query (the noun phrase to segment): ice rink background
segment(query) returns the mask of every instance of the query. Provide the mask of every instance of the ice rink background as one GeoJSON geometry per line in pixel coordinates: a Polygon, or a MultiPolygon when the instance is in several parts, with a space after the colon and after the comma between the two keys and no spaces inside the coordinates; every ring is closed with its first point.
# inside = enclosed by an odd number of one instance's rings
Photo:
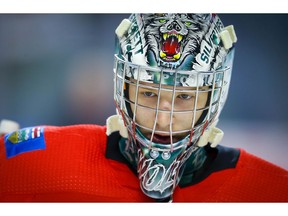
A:
{"type": "MultiPolygon", "coordinates": [[[[107,117],[115,113],[112,76],[114,41],[114,30],[126,14],[0,14],[0,119],[10,119],[18,122],[23,127],[37,125],[63,125],[89,123],[104,125],[107,117]]],[[[241,148],[288,169],[287,155],[288,149],[287,141],[288,123],[287,100],[288,60],[288,45],[287,41],[288,29],[288,14],[220,14],[224,25],[234,24],[238,39],[233,72],[228,100],[220,118],[219,126],[225,133],[222,144],[241,148]]]]}

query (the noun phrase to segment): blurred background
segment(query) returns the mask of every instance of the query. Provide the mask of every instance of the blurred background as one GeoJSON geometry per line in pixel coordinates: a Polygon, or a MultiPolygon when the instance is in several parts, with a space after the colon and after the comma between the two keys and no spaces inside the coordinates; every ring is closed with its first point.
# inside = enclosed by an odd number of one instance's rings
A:
{"type": "MultiPolygon", "coordinates": [[[[128,14],[0,14],[0,119],[8,119],[16,121],[23,127],[38,125],[57,125],[61,126],[73,124],[97,124],[104,125],[107,117],[115,113],[115,106],[113,100],[113,72],[114,31],[123,18],[127,18],[128,14]]],[[[288,14],[226,14],[220,14],[224,25],[234,24],[238,39],[230,91],[228,99],[220,118],[219,126],[225,133],[222,144],[227,146],[240,147],[254,154],[288,169],[287,152],[288,154],[288,111],[287,83],[288,77],[288,45],[287,41],[288,29],[288,14]]]]}

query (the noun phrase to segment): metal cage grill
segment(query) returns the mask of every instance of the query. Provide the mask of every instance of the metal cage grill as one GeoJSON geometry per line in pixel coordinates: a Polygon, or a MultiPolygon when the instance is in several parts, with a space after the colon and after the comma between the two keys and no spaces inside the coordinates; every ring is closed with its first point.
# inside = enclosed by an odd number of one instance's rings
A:
{"type": "Polygon", "coordinates": [[[132,137],[143,145],[150,148],[154,148],[153,141],[156,135],[159,134],[166,137],[166,141],[165,145],[161,145],[161,148],[157,147],[157,151],[166,151],[168,147],[172,152],[176,148],[181,148],[181,145],[175,144],[180,140],[174,138],[181,135],[181,139],[187,141],[186,145],[197,140],[203,131],[218,114],[225,101],[226,97],[223,93],[223,89],[228,88],[227,84],[229,84],[226,73],[231,71],[229,67],[222,70],[204,72],[198,71],[188,71],[160,69],[144,66],[135,65],[123,60],[115,54],[114,75],[114,99],[117,105],[117,109],[122,116],[129,133],[132,137]],[[178,129],[173,129],[173,120],[175,116],[182,116],[190,119],[190,123],[189,127],[178,129]],[[156,96],[153,105],[144,103],[139,99],[139,95],[143,94],[144,89],[147,92],[152,91],[156,96]],[[187,95],[194,96],[189,107],[181,108],[177,103],[179,95],[187,95]],[[153,124],[148,126],[141,124],[136,116],[150,113],[149,117],[154,116],[153,124]],[[166,118],[169,118],[169,127],[164,130],[158,130],[157,125],[160,115],[166,115],[166,118]],[[160,107],[162,95],[167,95],[171,96],[169,109],[160,107]],[[207,98],[205,105],[199,106],[201,99],[205,94],[207,98]],[[202,116],[201,120],[197,122],[197,115],[199,120],[200,113],[205,113],[204,117],[202,116]],[[133,94],[126,90],[130,88],[134,88],[133,94]],[[145,136],[141,131],[145,131],[150,136],[145,136]],[[167,140],[167,136],[169,136],[169,143],[167,140]]]}

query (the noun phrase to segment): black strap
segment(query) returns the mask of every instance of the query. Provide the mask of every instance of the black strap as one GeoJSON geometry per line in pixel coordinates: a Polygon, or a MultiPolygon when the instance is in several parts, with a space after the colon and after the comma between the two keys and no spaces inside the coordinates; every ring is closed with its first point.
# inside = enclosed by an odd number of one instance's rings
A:
{"type": "Polygon", "coordinates": [[[113,132],[112,134],[108,136],[106,150],[106,158],[107,158],[123,163],[128,164],[128,162],[125,158],[121,153],[119,147],[119,141],[121,138],[121,137],[118,131],[117,132],[113,132]]]}
{"type": "Polygon", "coordinates": [[[239,158],[240,154],[240,150],[235,148],[227,147],[219,145],[215,148],[211,148],[210,145],[208,145],[204,147],[207,153],[207,158],[204,164],[201,169],[198,170],[193,172],[189,172],[189,165],[184,171],[184,173],[179,183],[180,188],[181,187],[185,187],[190,186],[196,184],[200,182],[206,178],[211,174],[214,172],[232,168],[235,168],[239,158]]]}
{"type": "Polygon", "coordinates": [[[117,130],[116,132],[113,132],[109,137],[108,135],[106,150],[106,155],[105,153],[106,158],[110,159],[126,164],[135,175],[137,176],[137,172],[133,166],[126,159],[122,154],[119,148],[119,142],[121,138],[121,136],[117,130]]]}

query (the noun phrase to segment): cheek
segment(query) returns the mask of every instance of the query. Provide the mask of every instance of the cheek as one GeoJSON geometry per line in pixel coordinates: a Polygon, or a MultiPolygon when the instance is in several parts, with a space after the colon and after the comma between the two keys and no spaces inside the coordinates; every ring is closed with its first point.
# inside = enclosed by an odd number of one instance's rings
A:
{"type": "Polygon", "coordinates": [[[175,114],[174,117],[173,121],[174,127],[177,127],[183,129],[189,129],[191,127],[193,119],[193,113],[189,112],[190,113],[175,114]]]}
{"type": "Polygon", "coordinates": [[[193,125],[195,126],[198,120],[203,112],[204,111],[197,111],[195,115],[195,120],[193,120],[194,116],[194,113],[190,112],[191,113],[180,114],[174,115],[173,122],[173,126],[175,129],[176,130],[185,130],[190,129],[193,125]]]}
{"type": "MultiPolygon", "coordinates": [[[[152,127],[150,126],[154,124],[155,115],[155,111],[153,111],[149,109],[138,106],[137,108],[136,115],[136,122],[141,125],[148,127],[152,127]]],[[[134,114],[134,111],[133,112],[134,114]]]]}
{"type": "Polygon", "coordinates": [[[205,108],[205,107],[207,103],[208,97],[208,93],[206,92],[204,93],[202,93],[200,98],[199,96],[199,98],[198,108],[202,108],[201,109],[205,108]]]}
{"type": "Polygon", "coordinates": [[[197,123],[199,119],[203,112],[203,111],[200,112],[199,110],[196,114],[195,119],[195,125],[197,123]]]}

